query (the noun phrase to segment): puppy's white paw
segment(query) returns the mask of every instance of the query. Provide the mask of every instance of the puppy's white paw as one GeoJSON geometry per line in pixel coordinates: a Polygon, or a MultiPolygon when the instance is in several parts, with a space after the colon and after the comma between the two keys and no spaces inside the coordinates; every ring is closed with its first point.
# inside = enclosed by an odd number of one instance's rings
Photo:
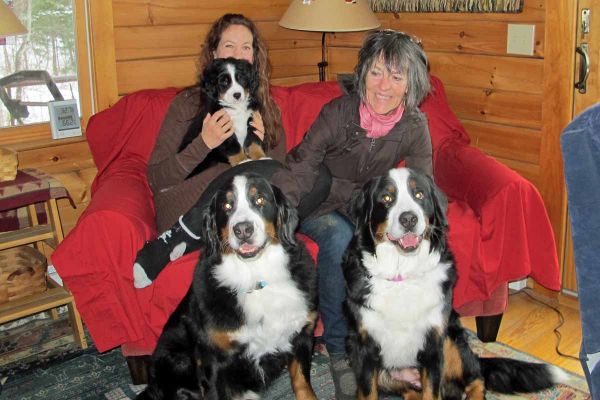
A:
{"type": "Polygon", "coordinates": [[[186,247],[186,243],[185,242],[181,242],[181,243],[174,247],[174,248],[170,254],[170,260],[173,261],[181,257],[185,252],[186,247]]]}
{"type": "Polygon", "coordinates": [[[139,263],[135,263],[133,267],[133,269],[134,287],[138,289],[144,288],[152,284],[152,282],[148,277],[145,271],[139,263]]]}

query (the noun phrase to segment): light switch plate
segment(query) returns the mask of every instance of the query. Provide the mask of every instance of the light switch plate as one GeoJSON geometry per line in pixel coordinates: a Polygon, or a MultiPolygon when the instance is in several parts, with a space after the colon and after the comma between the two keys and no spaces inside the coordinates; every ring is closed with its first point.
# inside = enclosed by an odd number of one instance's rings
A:
{"type": "Polygon", "coordinates": [[[534,55],[535,29],[535,25],[523,24],[508,24],[507,45],[507,53],[531,56],[534,55]]]}
{"type": "Polygon", "coordinates": [[[82,136],[79,114],[76,100],[59,100],[48,102],[50,121],[53,139],[59,139],[78,136],[82,136]]]}

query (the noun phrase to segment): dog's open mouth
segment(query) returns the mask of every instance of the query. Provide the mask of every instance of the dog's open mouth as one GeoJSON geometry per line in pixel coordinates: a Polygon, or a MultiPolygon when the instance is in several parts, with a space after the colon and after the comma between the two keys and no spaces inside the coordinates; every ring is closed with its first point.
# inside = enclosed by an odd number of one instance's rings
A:
{"type": "Polygon", "coordinates": [[[423,237],[422,235],[418,235],[414,233],[409,232],[399,237],[394,237],[388,233],[387,236],[390,241],[393,242],[405,252],[410,252],[416,250],[419,246],[422,241],[423,237]]]}
{"type": "Polygon", "coordinates": [[[265,246],[265,244],[258,246],[251,244],[247,243],[243,243],[245,244],[240,245],[236,251],[237,254],[241,257],[246,259],[248,258],[252,258],[258,255],[262,250],[265,246]]]}

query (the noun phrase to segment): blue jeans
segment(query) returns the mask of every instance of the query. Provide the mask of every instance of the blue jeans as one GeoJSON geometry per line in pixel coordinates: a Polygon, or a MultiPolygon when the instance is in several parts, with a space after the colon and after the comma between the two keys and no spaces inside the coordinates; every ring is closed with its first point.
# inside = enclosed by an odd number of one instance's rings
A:
{"type": "Polygon", "coordinates": [[[339,212],[334,211],[318,217],[308,219],[301,224],[300,231],[308,236],[318,244],[319,248],[317,260],[319,303],[320,314],[324,327],[324,340],[327,350],[331,354],[345,353],[345,340],[347,333],[347,322],[342,307],[346,294],[345,282],[342,270],[342,257],[353,235],[354,228],[351,222],[339,212]]]}

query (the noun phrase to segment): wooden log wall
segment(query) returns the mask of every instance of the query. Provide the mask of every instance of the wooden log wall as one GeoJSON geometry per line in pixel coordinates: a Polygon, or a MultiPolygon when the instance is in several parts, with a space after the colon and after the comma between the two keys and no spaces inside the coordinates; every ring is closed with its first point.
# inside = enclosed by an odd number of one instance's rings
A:
{"type": "Polygon", "coordinates": [[[321,33],[294,31],[279,27],[278,22],[289,4],[289,0],[274,0],[224,1],[216,2],[207,0],[113,0],[114,42],[117,88],[119,96],[144,88],[155,88],[172,86],[181,87],[195,83],[197,62],[204,38],[213,22],[227,12],[241,13],[255,21],[268,46],[273,69],[272,73],[273,83],[286,85],[318,80],[317,64],[321,57],[321,33]]]}

